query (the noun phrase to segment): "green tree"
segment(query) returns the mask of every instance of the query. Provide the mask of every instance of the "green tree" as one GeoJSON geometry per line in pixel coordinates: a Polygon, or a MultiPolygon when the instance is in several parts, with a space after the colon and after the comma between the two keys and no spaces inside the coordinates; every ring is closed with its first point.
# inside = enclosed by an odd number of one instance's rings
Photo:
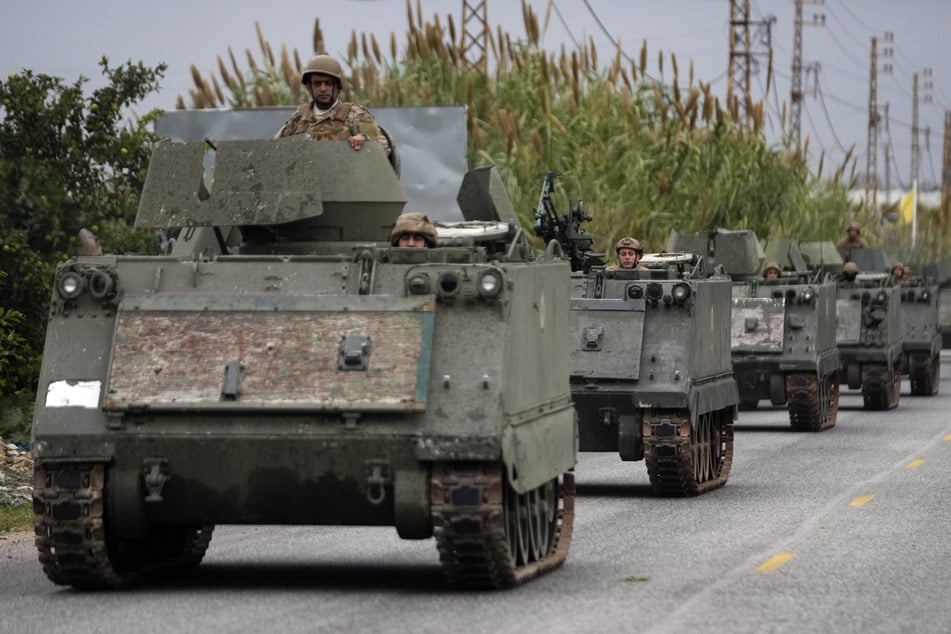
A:
{"type": "Polygon", "coordinates": [[[21,362],[0,364],[0,395],[35,390],[37,361],[42,353],[52,280],[57,262],[78,253],[78,232],[83,226],[96,233],[107,252],[156,252],[154,235],[131,229],[155,135],[151,130],[159,110],[128,121],[129,108],[157,89],[165,70],[164,64],[152,69],[130,62],[113,69],[104,56],[99,63],[107,85],[85,94],[86,77],[67,85],[63,79],[26,71],[0,79],[0,269],[6,273],[0,281],[0,313],[6,354],[12,349],[21,362]]]}

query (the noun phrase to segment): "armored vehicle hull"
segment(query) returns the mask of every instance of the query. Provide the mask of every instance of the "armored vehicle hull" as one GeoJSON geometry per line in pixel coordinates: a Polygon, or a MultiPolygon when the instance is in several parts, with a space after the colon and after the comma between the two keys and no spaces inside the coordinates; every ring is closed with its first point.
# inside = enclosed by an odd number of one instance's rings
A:
{"type": "Polygon", "coordinates": [[[938,298],[939,312],[938,322],[941,335],[943,348],[951,348],[951,261],[942,261],[928,264],[923,267],[924,276],[935,281],[939,288],[939,294],[938,298]]]}
{"type": "Polygon", "coordinates": [[[786,405],[791,427],[798,431],[819,431],[834,427],[837,418],[839,390],[839,354],[833,329],[822,325],[835,323],[836,287],[834,282],[810,282],[807,276],[789,272],[774,280],[753,280],[733,286],[733,306],[732,357],[734,373],[739,387],[742,409],[754,409],[760,400],[767,399],[774,405],[786,405]]]}
{"type": "Polygon", "coordinates": [[[901,289],[891,284],[887,273],[859,273],[855,282],[839,281],[837,289],[837,322],[836,337],[840,358],[840,384],[845,384],[851,389],[861,389],[864,407],[868,409],[885,410],[897,407],[900,399],[902,360],[901,289]]]}
{"type": "Polygon", "coordinates": [[[915,277],[901,285],[901,318],[903,330],[902,345],[902,374],[908,375],[912,396],[930,396],[938,393],[940,376],[942,337],[939,326],[939,290],[937,285],[925,278],[915,277]]]}
{"type": "MultiPolygon", "coordinates": [[[[717,265],[733,279],[732,299],[731,360],[740,395],[740,410],[754,410],[763,399],[787,407],[791,427],[798,431],[821,431],[833,427],[837,418],[839,389],[839,359],[834,332],[836,299],[835,286],[825,271],[807,264],[807,258],[823,252],[810,247],[805,254],[796,240],[776,240],[767,242],[764,249],[753,231],[717,229],[693,234],[672,233],[667,248],[689,249],[703,255],[706,266],[717,265]],[[778,279],[763,279],[763,269],[767,257],[777,270],[778,279]]],[[[835,259],[842,263],[836,252],[835,259]]]]}
{"type": "Polygon", "coordinates": [[[702,494],[726,483],[733,460],[733,427],[739,396],[731,367],[729,339],[730,279],[691,276],[698,259],[690,253],[646,255],[642,261],[649,270],[615,270],[596,268],[587,274],[573,274],[571,309],[571,392],[579,416],[580,450],[617,452],[624,461],[645,460],[653,490],[659,495],[678,496],[702,494]]]}
{"type": "Polygon", "coordinates": [[[154,570],[198,565],[217,524],[390,525],[406,540],[434,537],[446,577],[458,585],[510,587],[556,567],[566,558],[572,530],[577,426],[570,398],[567,351],[549,343],[568,337],[569,266],[560,260],[533,260],[517,226],[494,221],[442,228],[436,249],[405,249],[388,246],[389,230],[402,207],[399,186],[383,152],[374,144],[355,154],[346,144],[292,139],[218,144],[214,187],[209,194],[188,194],[200,179],[183,159],[202,159],[188,143],[156,149],[137,222],[144,226],[200,225],[181,234],[172,256],[86,256],[66,262],[57,272],[33,431],[36,466],[35,524],[41,564],[51,581],[83,588],[117,587],[154,570]],[[240,220],[229,230],[223,219],[240,220]]]}

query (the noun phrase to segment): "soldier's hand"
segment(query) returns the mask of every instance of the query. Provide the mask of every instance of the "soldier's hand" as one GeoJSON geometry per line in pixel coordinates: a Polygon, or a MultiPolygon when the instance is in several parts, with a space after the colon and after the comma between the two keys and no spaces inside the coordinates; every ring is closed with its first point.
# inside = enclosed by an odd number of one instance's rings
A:
{"type": "Polygon", "coordinates": [[[349,142],[351,146],[354,150],[359,151],[364,145],[367,140],[367,136],[361,133],[356,135],[348,137],[349,142]]]}

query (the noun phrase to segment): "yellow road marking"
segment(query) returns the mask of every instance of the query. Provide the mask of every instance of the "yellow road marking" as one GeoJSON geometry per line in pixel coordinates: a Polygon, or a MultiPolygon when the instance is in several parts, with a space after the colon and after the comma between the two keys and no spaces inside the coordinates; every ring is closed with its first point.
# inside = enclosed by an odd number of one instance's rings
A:
{"type": "Polygon", "coordinates": [[[951,441],[951,434],[947,434],[949,435],[944,436],[944,440],[947,441],[951,441]]]}
{"type": "Polygon", "coordinates": [[[917,459],[910,462],[907,466],[906,464],[906,468],[911,469],[912,469],[916,468],[920,466],[924,463],[924,459],[917,459]]]}
{"type": "Polygon", "coordinates": [[[796,556],[794,553],[781,553],[774,556],[756,568],[755,570],[759,572],[767,572],[775,570],[781,567],[796,556]]]}
{"type": "Polygon", "coordinates": [[[865,505],[875,497],[874,495],[865,495],[867,496],[862,496],[856,499],[849,503],[849,507],[860,507],[865,505]]]}

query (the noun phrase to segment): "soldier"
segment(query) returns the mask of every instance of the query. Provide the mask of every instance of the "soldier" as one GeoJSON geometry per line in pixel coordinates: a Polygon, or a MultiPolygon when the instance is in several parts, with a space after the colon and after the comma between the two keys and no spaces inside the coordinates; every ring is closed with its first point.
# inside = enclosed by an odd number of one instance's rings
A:
{"type": "Polygon", "coordinates": [[[848,282],[854,282],[859,272],[859,268],[855,262],[849,261],[844,264],[840,278],[841,281],[848,282]]]}
{"type": "Polygon", "coordinates": [[[905,271],[904,267],[901,262],[896,262],[891,265],[890,274],[893,279],[899,283],[903,282],[905,271]]]}
{"type": "Polygon", "coordinates": [[[291,115],[278,132],[276,137],[284,137],[299,134],[309,134],[314,140],[347,140],[355,151],[359,151],[367,141],[374,140],[380,142],[386,152],[390,153],[389,143],[367,108],[358,104],[339,101],[343,83],[343,71],[338,61],[329,55],[317,55],[310,60],[302,72],[301,83],[307,87],[312,100],[302,105],[291,115]]]}
{"type": "Polygon", "coordinates": [[[405,213],[397,218],[390,236],[391,246],[415,248],[432,248],[436,246],[437,233],[433,224],[425,213],[405,213]]]}
{"type": "Polygon", "coordinates": [[[638,263],[643,255],[643,250],[639,241],[631,237],[624,237],[616,243],[615,248],[619,264],[608,267],[608,270],[628,269],[641,270],[648,270],[638,263]]]}
{"type": "Polygon", "coordinates": [[[777,262],[773,261],[767,262],[763,272],[764,279],[778,279],[781,274],[781,267],[777,262]]]}
{"type": "Polygon", "coordinates": [[[846,237],[842,238],[836,243],[836,247],[842,249],[849,251],[856,248],[869,248],[869,243],[863,238],[859,237],[860,233],[860,224],[853,222],[848,225],[846,237]]]}

